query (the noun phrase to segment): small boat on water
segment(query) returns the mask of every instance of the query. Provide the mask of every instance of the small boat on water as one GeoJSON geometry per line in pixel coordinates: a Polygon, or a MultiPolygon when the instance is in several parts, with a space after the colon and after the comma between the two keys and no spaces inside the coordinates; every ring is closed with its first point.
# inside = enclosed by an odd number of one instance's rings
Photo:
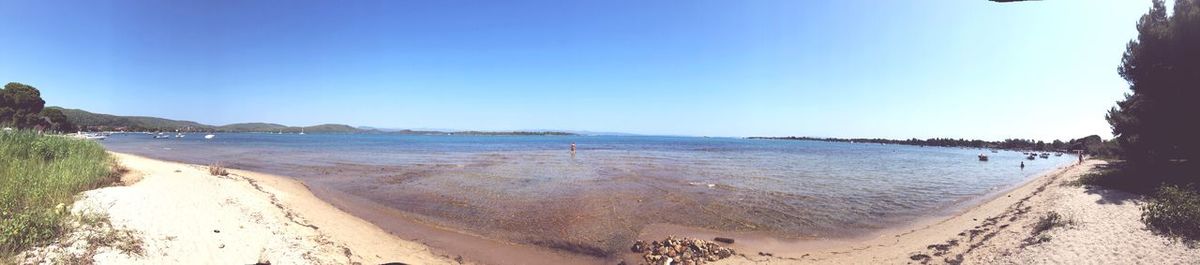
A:
{"type": "Polygon", "coordinates": [[[1045,159],[1049,158],[1050,154],[1048,153],[1042,153],[1038,156],[1041,158],[1045,159]]]}
{"type": "Polygon", "coordinates": [[[206,139],[211,139],[215,138],[215,135],[213,134],[208,134],[203,137],[206,139]]]}
{"type": "Polygon", "coordinates": [[[988,161],[989,159],[987,155],[980,153],[978,156],[979,161],[988,161]]]}
{"type": "Polygon", "coordinates": [[[994,150],[990,150],[992,154],[993,153],[998,153],[998,150],[992,149],[994,150]]]}
{"type": "Polygon", "coordinates": [[[1027,160],[1035,160],[1036,158],[1036,156],[1032,154],[1031,154],[1026,157],[1027,160]]]}
{"type": "Polygon", "coordinates": [[[1061,156],[1064,154],[1060,152],[1059,152],[1055,153],[1055,155],[1056,157],[1061,156]]]}
{"type": "Polygon", "coordinates": [[[84,133],[80,132],[75,134],[75,137],[83,139],[92,140],[103,140],[107,138],[107,136],[103,134],[93,133],[84,133]]]}

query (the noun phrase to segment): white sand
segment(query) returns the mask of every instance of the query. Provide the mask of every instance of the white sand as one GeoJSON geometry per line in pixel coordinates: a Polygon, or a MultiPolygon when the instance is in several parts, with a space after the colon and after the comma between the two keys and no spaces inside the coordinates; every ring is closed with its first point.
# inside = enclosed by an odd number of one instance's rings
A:
{"type": "MultiPolygon", "coordinates": [[[[371,224],[343,212],[315,198],[302,183],[287,178],[234,170],[226,177],[211,176],[205,167],[160,161],[136,156],[113,153],[130,172],[130,177],[142,179],[128,186],[110,187],[84,192],[71,209],[77,213],[107,213],[113,227],[130,230],[134,236],[141,239],[142,255],[130,254],[108,247],[100,247],[92,257],[97,264],[253,264],[257,262],[269,262],[273,264],[378,264],[388,262],[401,262],[409,264],[445,264],[454,262],[443,256],[436,255],[423,245],[399,239],[371,224]]],[[[29,262],[62,263],[64,254],[87,255],[81,235],[71,235],[61,244],[29,251],[29,262]]]]}

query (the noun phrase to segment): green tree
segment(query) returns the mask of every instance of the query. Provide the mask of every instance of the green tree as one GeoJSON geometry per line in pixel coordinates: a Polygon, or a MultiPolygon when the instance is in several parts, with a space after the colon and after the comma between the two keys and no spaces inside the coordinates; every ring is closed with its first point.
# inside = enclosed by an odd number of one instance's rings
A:
{"type": "Polygon", "coordinates": [[[77,130],[76,126],[69,121],[65,114],[61,113],[63,112],[58,109],[52,108],[44,108],[40,114],[45,120],[49,122],[48,127],[51,131],[66,132],[72,132],[77,130]]]}
{"type": "Polygon", "coordinates": [[[34,87],[19,83],[12,82],[5,85],[3,89],[0,89],[0,124],[3,124],[20,128],[31,128],[38,125],[46,124],[40,115],[45,103],[40,96],[40,92],[34,87]]]}
{"type": "Polygon", "coordinates": [[[1200,146],[1200,126],[1195,115],[1200,114],[1200,41],[1200,8],[1195,0],[1176,0],[1172,16],[1168,16],[1164,2],[1160,0],[1155,0],[1149,12],[1141,17],[1137,23],[1138,37],[1129,42],[1118,69],[1119,73],[1128,83],[1131,91],[1109,111],[1106,117],[1116,137],[1120,157],[1135,166],[1153,165],[1171,161],[1196,161],[1200,146]]]}

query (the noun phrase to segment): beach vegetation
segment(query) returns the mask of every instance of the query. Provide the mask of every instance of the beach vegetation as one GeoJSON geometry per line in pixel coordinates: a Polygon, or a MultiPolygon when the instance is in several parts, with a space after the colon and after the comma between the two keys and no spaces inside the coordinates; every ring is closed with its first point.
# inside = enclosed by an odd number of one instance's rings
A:
{"type": "Polygon", "coordinates": [[[1141,207],[1143,211],[1141,218],[1143,222],[1158,232],[1190,241],[1200,240],[1200,194],[1195,187],[1190,187],[1170,185],[1164,185],[1141,207]]]}
{"type": "Polygon", "coordinates": [[[1117,140],[1119,157],[1133,167],[1154,167],[1172,163],[1194,163],[1200,156],[1200,127],[1195,124],[1194,115],[1200,111],[1200,85],[1200,37],[1200,0],[1180,0],[1175,2],[1173,15],[1169,17],[1163,0],[1155,0],[1149,12],[1141,17],[1137,23],[1138,37],[1128,43],[1118,70],[1120,76],[1126,80],[1132,93],[1128,93],[1105,115],[1117,140]]]}
{"type": "Polygon", "coordinates": [[[1073,224],[1072,220],[1068,219],[1057,212],[1052,211],[1047,213],[1038,220],[1034,225],[1032,232],[1034,236],[1040,235],[1049,230],[1058,227],[1064,227],[1073,224]]]}
{"type": "Polygon", "coordinates": [[[31,129],[40,131],[69,132],[77,129],[60,110],[45,108],[45,102],[42,98],[39,90],[31,86],[22,83],[10,82],[0,89],[0,127],[5,127],[21,129],[31,129]]]}
{"type": "Polygon", "coordinates": [[[1196,165],[1200,155],[1200,126],[1196,126],[1193,115],[1200,112],[1200,86],[1200,20],[1200,0],[1179,0],[1174,2],[1174,10],[1169,14],[1164,0],[1154,0],[1150,10],[1139,19],[1136,25],[1138,36],[1129,42],[1118,69],[1119,75],[1128,82],[1130,91],[1108,111],[1106,118],[1115,137],[1115,153],[1120,160],[1107,169],[1085,177],[1082,182],[1148,195],[1149,201],[1143,208],[1142,221],[1152,228],[1165,234],[1195,239],[1200,236],[1200,191],[1195,183],[1200,182],[1200,166],[1196,165]]]}
{"type": "Polygon", "coordinates": [[[47,243],[68,231],[66,222],[74,195],[80,192],[116,182],[119,178],[114,160],[107,154],[102,146],[96,142],[59,136],[41,134],[29,131],[0,132],[0,256],[9,256],[30,247],[47,243]]]}
{"type": "Polygon", "coordinates": [[[1066,227],[1074,224],[1074,221],[1054,211],[1050,211],[1038,219],[1033,225],[1030,237],[1026,238],[1022,244],[1023,247],[1047,242],[1051,240],[1051,236],[1045,233],[1046,232],[1052,229],[1060,227],[1066,227]]]}

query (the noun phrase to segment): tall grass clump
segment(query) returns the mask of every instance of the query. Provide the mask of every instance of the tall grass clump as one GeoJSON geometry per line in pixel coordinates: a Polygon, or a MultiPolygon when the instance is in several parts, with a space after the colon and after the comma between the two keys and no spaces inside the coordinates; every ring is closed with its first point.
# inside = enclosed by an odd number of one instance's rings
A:
{"type": "Polygon", "coordinates": [[[1142,208],[1143,212],[1142,217],[1143,222],[1162,233],[1191,241],[1200,240],[1200,192],[1191,185],[1181,187],[1173,185],[1163,185],[1142,208]]]}
{"type": "Polygon", "coordinates": [[[0,258],[9,257],[27,248],[47,243],[66,232],[65,220],[70,214],[68,210],[75,194],[111,183],[117,178],[114,168],[114,160],[110,158],[101,145],[91,141],[60,136],[46,135],[25,131],[0,132],[0,258]]]}

